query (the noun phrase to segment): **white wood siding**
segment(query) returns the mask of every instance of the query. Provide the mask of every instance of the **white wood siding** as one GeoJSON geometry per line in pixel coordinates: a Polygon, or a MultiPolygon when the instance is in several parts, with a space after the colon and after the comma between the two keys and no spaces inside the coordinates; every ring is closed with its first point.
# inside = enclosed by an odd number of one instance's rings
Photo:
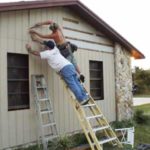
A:
{"type": "MultiPolygon", "coordinates": [[[[75,43],[79,46],[79,50],[75,54],[79,65],[83,73],[86,77],[86,81],[85,85],[89,90],[89,60],[94,60],[103,61],[104,75],[104,100],[96,102],[101,106],[103,111],[107,118],[111,121],[115,120],[115,98],[114,75],[114,65],[113,44],[106,36],[101,33],[96,31],[93,27],[89,25],[81,18],[77,16],[69,10],[65,8],[43,8],[45,9],[40,9],[17,11],[6,12],[0,13],[0,81],[0,149],[14,146],[34,141],[37,139],[37,133],[36,129],[34,105],[32,94],[30,96],[30,109],[14,111],[8,111],[7,94],[7,52],[27,54],[25,47],[26,43],[31,40],[28,34],[28,28],[38,22],[47,20],[51,19],[57,22],[64,30],[64,34],[67,39],[75,43]]],[[[30,69],[29,70],[30,74],[44,74],[48,82],[49,94],[51,97],[54,108],[55,115],[55,119],[57,124],[59,133],[62,134],[75,131],[80,129],[77,118],[69,102],[70,97],[66,93],[66,91],[62,83],[56,73],[50,69],[45,61],[41,61],[40,59],[30,55],[29,58],[30,61],[29,64],[30,69]]],[[[37,29],[37,30],[43,33],[49,33],[47,26],[37,29]]],[[[32,43],[35,48],[39,48],[39,45],[32,43]]]]}

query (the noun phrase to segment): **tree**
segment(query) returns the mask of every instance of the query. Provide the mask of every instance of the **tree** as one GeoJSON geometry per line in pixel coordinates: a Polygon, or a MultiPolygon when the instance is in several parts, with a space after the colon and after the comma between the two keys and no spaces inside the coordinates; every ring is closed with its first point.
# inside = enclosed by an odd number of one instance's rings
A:
{"type": "Polygon", "coordinates": [[[145,70],[141,68],[137,67],[135,67],[133,74],[132,72],[133,78],[133,84],[134,86],[137,85],[138,89],[136,92],[136,94],[150,94],[150,70],[145,70]]]}

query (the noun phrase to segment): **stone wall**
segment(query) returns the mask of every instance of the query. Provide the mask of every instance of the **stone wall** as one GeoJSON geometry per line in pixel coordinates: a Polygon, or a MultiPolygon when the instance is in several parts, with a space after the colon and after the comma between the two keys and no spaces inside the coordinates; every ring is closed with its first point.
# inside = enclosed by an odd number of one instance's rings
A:
{"type": "Polygon", "coordinates": [[[114,53],[115,57],[115,77],[116,83],[115,81],[116,91],[116,98],[117,116],[117,120],[120,121],[125,119],[129,119],[133,116],[133,112],[132,105],[133,107],[132,91],[132,80],[131,63],[130,54],[127,50],[117,43],[115,43],[114,53]]]}

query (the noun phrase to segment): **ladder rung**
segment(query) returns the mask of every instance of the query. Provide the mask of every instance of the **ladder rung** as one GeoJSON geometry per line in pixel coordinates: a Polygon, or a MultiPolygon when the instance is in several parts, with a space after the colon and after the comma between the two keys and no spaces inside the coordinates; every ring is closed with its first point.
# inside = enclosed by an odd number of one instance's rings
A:
{"type": "Polygon", "coordinates": [[[42,98],[44,99],[39,99],[40,103],[42,101],[48,101],[50,99],[46,98],[42,98]]]}
{"type": "Polygon", "coordinates": [[[108,143],[108,142],[118,139],[116,137],[112,137],[114,138],[105,139],[99,142],[99,144],[101,144],[108,143]]]}
{"type": "Polygon", "coordinates": [[[56,123],[48,123],[50,124],[45,124],[41,126],[43,127],[48,127],[56,125],[56,123]]]}
{"type": "Polygon", "coordinates": [[[52,113],[54,111],[50,110],[41,110],[41,114],[52,113]]]}
{"type": "Polygon", "coordinates": [[[89,104],[85,105],[82,105],[83,108],[88,107],[96,106],[96,104],[89,104]]]}
{"type": "Polygon", "coordinates": [[[45,76],[41,74],[37,74],[33,76],[36,78],[44,77],[45,76]]]}
{"type": "Polygon", "coordinates": [[[37,89],[44,89],[48,87],[45,86],[36,86],[37,89]]]}
{"type": "Polygon", "coordinates": [[[111,126],[105,126],[101,127],[95,128],[92,130],[95,132],[109,128],[111,126]]]}
{"type": "Polygon", "coordinates": [[[51,136],[47,136],[45,137],[46,141],[48,141],[58,137],[58,135],[49,135],[51,136]]]}
{"type": "Polygon", "coordinates": [[[85,118],[89,120],[90,119],[99,118],[103,116],[101,113],[100,115],[90,116],[85,118]]]}

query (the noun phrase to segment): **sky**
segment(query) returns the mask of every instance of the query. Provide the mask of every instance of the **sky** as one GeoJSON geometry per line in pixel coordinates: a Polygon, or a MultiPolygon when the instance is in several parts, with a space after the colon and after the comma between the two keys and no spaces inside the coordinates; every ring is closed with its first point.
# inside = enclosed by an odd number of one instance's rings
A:
{"type": "MultiPolygon", "coordinates": [[[[87,6],[96,14],[114,29],[127,40],[133,45],[140,51],[144,54],[146,58],[141,60],[133,60],[132,58],[132,67],[133,69],[136,65],[137,66],[144,69],[150,69],[150,38],[149,40],[150,32],[150,5],[149,0],[79,0],[87,6]]],[[[18,1],[20,0],[0,0],[0,2],[9,2],[18,1]]]]}

